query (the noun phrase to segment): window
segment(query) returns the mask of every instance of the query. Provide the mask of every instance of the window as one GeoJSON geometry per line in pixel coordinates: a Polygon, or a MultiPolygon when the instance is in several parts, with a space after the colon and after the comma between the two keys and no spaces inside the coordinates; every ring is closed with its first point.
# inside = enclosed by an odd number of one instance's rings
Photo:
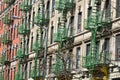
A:
{"type": "Polygon", "coordinates": [[[110,19],[111,11],[111,2],[110,1],[112,0],[106,0],[105,5],[105,19],[108,20],[110,19]]]}
{"type": "Polygon", "coordinates": [[[49,75],[51,73],[52,65],[52,56],[50,56],[49,59],[49,75]]]}
{"type": "Polygon", "coordinates": [[[13,26],[12,30],[13,28],[12,33],[13,34],[12,38],[15,39],[15,27],[17,26],[13,25],[13,26]]]}
{"type": "Polygon", "coordinates": [[[1,46],[2,35],[0,33],[0,48],[1,46]]]}
{"type": "Polygon", "coordinates": [[[27,44],[26,42],[27,46],[26,44],[27,48],[26,47],[27,51],[26,51],[28,54],[29,48],[29,37],[27,40],[27,44]]]}
{"type": "Polygon", "coordinates": [[[108,38],[106,38],[104,42],[104,57],[105,59],[103,60],[108,61],[109,57],[109,53],[110,43],[110,39],[108,38]]]}
{"type": "Polygon", "coordinates": [[[51,39],[51,42],[49,43],[53,44],[54,42],[54,26],[52,26],[51,29],[51,37],[50,35],[51,39]]]}
{"type": "Polygon", "coordinates": [[[120,34],[118,35],[116,35],[116,51],[115,58],[116,60],[120,60],[120,34]]]}
{"type": "Polygon", "coordinates": [[[99,53],[100,43],[100,41],[97,41],[96,44],[98,54],[99,53]]]}
{"type": "Polygon", "coordinates": [[[21,76],[23,79],[24,75],[24,71],[25,73],[24,68],[24,64],[22,64],[22,76],[21,76]]]}
{"type": "Polygon", "coordinates": [[[17,4],[16,7],[15,16],[17,16],[18,11],[17,4]]]}
{"type": "Polygon", "coordinates": [[[18,44],[16,44],[15,53],[17,53],[18,49],[18,44]]]}
{"type": "Polygon", "coordinates": [[[3,25],[2,24],[2,20],[0,20],[0,28],[1,30],[3,25]]]}
{"type": "Polygon", "coordinates": [[[80,48],[79,46],[76,50],[76,69],[80,68],[80,48]]]}
{"type": "Polygon", "coordinates": [[[16,37],[16,23],[14,26],[14,40],[16,37]]]}
{"type": "Polygon", "coordinates": [[[88,3],[89,7],[91,4],[91,0],[89,0],[88,3]]]}
{"type": "Polygon", "coordinates": [[[21,13],[20,8],[20,4],[21,6],[20,2],[19,5],[18,10],[19,8],[18,13],[19,18],[21,13]]]}
{"type": "Polygon", "coordinates": [[[86,47],[86,56],[89,54],[90,50],[90,44],[87,44],[86,47]]]}
{"type": "Polygon", "coordinates": [[[42,11],[45,15],[45,4],[43,4],[42,7],[42,11]]]}
{"type": "Polygon", "coordinates": [[[16,38],[18,38],[18,25],[20,24],[17,24],[16,27],[16,38]]]}
{"type": "Polygon", "coordinates": [[[120,17],[120,0],[116,0],[116,18],[119,17],[120,17]]]}
{"type": "Polygon", "coordinates": [[[13,16],[15,11],[13,7],[11,14],[12,13],[13,16]]]}
{"type": "Polygon", "coordinates": [[[33,35],[31,38],[30,50],[31,51],[32,51],[33,45],[33,35]]]}
{"type": "Polygon", "coordinates": [[[68,61],[68,69],[69,71],[72,67],[72,54],[73,50],[71,50],[73,49],[69,50],[68,61]]]}
{"type": "Polygon", "coordinates": [[[73,34],[74,21],[74,16],[71,16],[70,20],[69,29],[69,35],[72,36],[73,34]]]}
{"type": "Polygon", "coordinates": [[[55,10],[54,5],[55,7],[55,0],[52,0],[52,15],[50,16],[54,16],[55,14],[55,10]]]}
{"type": "Polygon", "coordinates": [[[31,76],[31,72],[32,66],[32,62],[30,62],[29,65],[29,78],[31,76]]]}
{"type": "Polygon", "coordinates": [[[29,13],[28,20],[28,30],[30,28],[30,24],[31,16],[29,13]]]}
{"type": "Polygon", "coordinates": [[[92,7],[89,7],[88,10],[87,18],[88,17],[91,15],[92,7]]]}
{"type": "Polygon", "coordinates": [[[14,79],[15,77],[16,67],[14,67],[14,79]]]}
{"type": "Polygon", "coordinates": [[[110,52],[109,51],[109,43],[110,39],[108,38],[106,38],[104,42],[104,51],[110,52]]]}
{"type": "Polygon", "coordinates": [[[47,8],[46,10],[47,12],[47,16],[46,14],[47,18],[49,18],[49,14],[50,6],[50,2],[48,0],[47,4],[47,8]]]}
{"type": "Polygon", "coordinates": [[[32,18],[33,20],[32,25],[32,29],[34,26],[34,22],[35,12],[33,10],[33,14],[32,18]]]}
{"type": "Polygon", "coordinates": [[[12,74],[12,67],[11,69],[11,80],[12,80],[13,75],[12,74]]]}
{"type": "Polygon", "coordinates": [[[82,12],[79,12],[78,15],[78,23],[77,28],[77,32],[78,34],[81,30],[82,17],[82,12]]]}
{"type": "Polygon", "coordinates": [[[43,64],[43,59],[39,59],[39,74],[40,76],[43,72],[42,70],[43,64]]]}
{"type": "Polygon", "coordinates": [[[14,55],[14,46],[12,44],[12,56],[11,57],[13,61],[14,55]]]}
{"type": "Polygon", "coordinates": [[[25,39],[23,45],[24,43],[23,49],[24,47],[23,51],[25,52],[26,55],[27,51],[27,40],[25,39]]]}

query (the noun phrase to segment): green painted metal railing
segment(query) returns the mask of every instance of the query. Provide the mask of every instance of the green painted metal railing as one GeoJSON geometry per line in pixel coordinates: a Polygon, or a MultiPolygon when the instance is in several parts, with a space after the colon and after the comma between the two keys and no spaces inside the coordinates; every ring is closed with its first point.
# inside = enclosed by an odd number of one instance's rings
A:
{"type": "Polygon", "coordinates": [[[15,74],[14,80],[27,80],[23,78],[22,72],[18,71],[19,72],[15,74]]]}
{"type": "Polygon", "coordinates": [[[74,5],[75,4],[75,0],[56,0],[55,4],[56,2],[55,6],[56,10],[63,11],[63,10],[67,11],[71,9],[74,5]]]}
{"type": "Polygon", "coordinates": [[[4,80],[4,77],[3,72],[0,72],[0,80],[4,80]]]}
{"type": "Polygon", "coordinates": [[[18,33],[22,35],[26,35],[30,34],[30,29],[26,29],[25,27],[26,26],[22,24],[19,28],[18,31],[18,33]]]}
{"type": "Polygon", "coordinates": [[[23,49],[21,47],[17,52],[17,57],[20,58],[27,57],[28,54],[26,53],[27,52],[23,53],[23,49]]]}
{"type": "Polygon", "coordinates": [[[20,6],[20,10],[23,11],[30,11],[32,7],[32,0],[24,0],[20,6]]]}
{"type": "Polygon", "coordinates": [[[64,72],[64,66],[62,60],[60,58],[59,52],[56,56],[57,58],[56,57],[56,62],[57,63],[53,64],[52,68],[52,72],[56,74],[57,75],[58,75],[62,72],[64,72]]]}
{"type": "Polygon", "coordinates": [[[84,67],[93,69],[92,68],[92,66],[100,64],[109,64],[110,57],[110,53],[107,51],[106,51],[102,53],[97,53],[97,56],[93,57],[92,58],[90,54],[85,57],[83,57],[82,61],[83,59],[82,63],[83,61],[82,66],[84,67]]]}
{"type": "Polygon", "coordinates": [[[42,80],[42,72],[41,74],[42,70],[39,74],[39,70],[37,68],[35,73],[35,69],[34,67],[31,71],[30,77],[32,77],[34,79],[38,80],[42,80]]]}
{"type": "Polygon", "coordinates": [[[11,25],[9,24],[13,23],[13,20],[11,19],[9,19],[9,15],[5,15],[5,17],[3,19],[4,24],[11,25]]]}
{"type": "Polygon", "coordinates": [[[49,20],[50,15],[49,17],[49,11],[45,11],[42,13],[38,12],[38,13],[34,18],[34,24],[38,25],[39,26],[43,26],[47,24],[49,20]]]}
{"type": "Polygon", "coordinates": [[[2,38],[2,43],[7,44],[11,44],[12,42],[13,41],[9,38],[7,38],[7,34],[4,33],[3,37],[2,38]]]}
{"type": "Polygon", "coordinates": [[[17,56],[18,58],[22,58],[23,56],[23,49],[21,47],[17,52],[17,56]]]}
{"type": "Polygon", "coordinates": [[[15,2],[15,0],[4,0],[4,3],[10,4],[11,2],[15,2]]]}
{"type": "Polygon", "coordinates": [[[58,28],[58,29],[57,33],[54,33],[54,41],[57,42],[64,41],[69,39],[72,38],[72,34],[71,36],[68,32],[69,32],[71,31],[67,28],[58,28]]]}
{"type": "Polygon", "coordinates": [[[85,29],[90,30],[94,28],[99,28],[100,27],[100,28],[103,28],[106,27],[105,25],[108,25],[110,23],[110,20],[103,20],[103,11],[95,13],[97,14],[96,16],[90,15],[87,19],[84,20],[84,27],[85,29]],[[97,17],[97,18],[96,18],[97,17]],[[96,25],[97,25],[97,26],[96,25]],[[96,26],[96,27],[95,26],[96,26]]]}
{"type": "Polygon", "coordinates": [[[2,54],[2,63],[3,65],[7,64],[11,63],[10,62],[7,58],[5,54],[2,54]]]}
{"type": "Polygon", "coordinates": [[[43,42],[38,42],[38,39],[35,43],[34,41],[33,48],[32,50],[34,51],[41,50],[45,49],[44,48],[44,40],[41,41],[43,42]]]}
{"type": "MultiPolygon", "coordinates": [[[[33,80],[42,80],[42,76],[41,75],[43,74],[39,74],[39,69],[37,65],[38,60],[39,50],[43,50],[44,48],[44,40],[40,39],[40,41],[39,43],[38,35],[37,33],[36,40],[34,43],[33,50],[37,53],[35,53],[34,66],[31,72],[31,77],[35,79],[33,80]]],[[[41,72],[43,71],[41,70],[40,70],[41,72]]]]}

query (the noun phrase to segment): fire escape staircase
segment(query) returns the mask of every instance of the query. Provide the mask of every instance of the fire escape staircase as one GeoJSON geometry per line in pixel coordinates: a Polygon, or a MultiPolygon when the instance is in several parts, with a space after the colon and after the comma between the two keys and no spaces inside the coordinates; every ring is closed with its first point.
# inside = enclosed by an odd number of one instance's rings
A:
{"type": "Polygon", "coordinates": [[[89,80],[108,80],[108,74],[109,66],[109,62],[105,61],[105,60],[109,58],[108,55],[109,57],[109,53],[104,53],[104,56],[103,53],[97,52],[96,41],[97,43],[97,32],[99,32],[99,29],[103,29],[110,24],[110,23],[109,19],[108,21],[102,20],[104,19],[103,15],[104,13],[104,9],[103,11],[99,10],[99,6],[101,6],[101,0],[92,0],[92,9],[89,17],[87,17],[89,18],[85,20],[85,29],[91,31],[91,42],[90,51],[88,55],[85,56],[87,57],[83,57],[83,64],[82,64],[85,69],[86,67],[91,75],[90,76],[91,79],[89,80]]]}

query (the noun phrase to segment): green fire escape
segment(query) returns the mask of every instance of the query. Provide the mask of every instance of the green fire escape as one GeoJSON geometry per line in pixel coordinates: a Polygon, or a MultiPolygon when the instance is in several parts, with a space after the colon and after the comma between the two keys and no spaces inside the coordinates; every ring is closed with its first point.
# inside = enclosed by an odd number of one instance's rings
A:
{"type": "Polygon", "coordinates": [[[30,20],[27,21],[27,16],[28,18],[27,14],[29,13],[30,14],[32,7],[32,0],[23,0],[20,6],[20,10],[22,11],[23,16],[21,16],[25,19],[21,22],[23,23],[19,26],[18,33],[22,36],[21,41],[22,42],[24,42],[22,44],[17,52],[18,66],[18,71],[15,76],[15,80],[26,80],[27,78],[27,73],[28,75],[27,70],[22,70],[21,65],[22,64],[26,65],[24,66],[27,67],[28,54],[28,50],[29,48],[28,47],[29,39],[26,38],[29,38],[30,32],[30,20]]]}
{"type": "Polygon", "coordinates": [[[38,12],[34,19],[34,24],[39,25],[37,26],[42,26],[46,25],[49,21],[49,10],[43,11],[41,12],[39,9],[38,12]]]}
{"type": "Polygon", "coordinates": [[[9,25],[12,23],[13,23],[13,21],[8,14],[6,15],[5,16],[3,19],[4,24],[9,25]]]}
{"type": "Polygon", "coordinates": [[[62,50],[64,46],[64,43],[66,46],[66,43],[70,41],[71,39],[72,41],[73,35],[74,34],[70,35],[69,32],[71,32],[68,26],[68,29],[66,25],[67,24],[65,24],[67,12],[71,10],[74,6],[75,5],[75,1],[73,0],[56,0],[55,5],[56,11],[57,9],[60,13],[61,12],[62,15],[58,22],[58,28],[57,33],[54,34],[54,41],[58,43],[58,53],[56,55],[56,62],[53,66],[53,71],[57,77],[58,79],[59,80],[64,80],[62,79],[67,80],[71,80],[69,75],[68,74],[66,78],[65,76],[67,72],[68,71],[65,72],[66,69],[65,68],[64,64],[66,64],[62,61],[61,57],[62,53],[62,50]]]}
{"type": "Polygon", "coordinates": [[[7,34],[9,33],[4,33],[2,39],[2,43],[8,45],[9,45],[13,42],[12,41],[9,35],[7,34]]]}
{"type": "Polygon", "coordinates": [[[109,57],[104,55],[109,55],[109,53],[105,53],[103,56],[103,53],[97,52],[97,44],[96,46],[97,38],[97,32],[98,32],[106,27],[108,27],[110,24],[110,20],[105,20],[103,16],[104,12],[104,8],[102,11],[101,8],[101,0],[92,0],[91,12],[89,17],[87,17],[89,18],[85,20],[85,29],[90,31],[91,33],[91,42],[90,51],[88,55],[85,56],[87,57],[83,57],[83,67],[87,68],[90,74],[90,78],[92,78],[89,80],[108,80],[108,65],[109,63],[102,58],[109,59],[107,58],[109,57]]]}
{"type": "Polygon", "coordinates": [[[31,50],[35,51],[36,55],[35,53],[34,64],[34,66],[31,72],[31,77],[35,80],[39,80],[37,79],[42,80],[44,75],[43,75],[42,71],[43,73],[42,69],[39,69],[37,62],[38,64],[38,59],[42,59],[44,55],[43,53],[44,53],[45,48],[44,44],[45,46],[44,35],[44,29],[43,31],[42,27],[47,25],[49,21],[49,10],[45,10],[43,6],[44,4],[43,5],[44,1],[42,0],[41,0],[38,6],[38,12],[34,18],[34,24],[40,27],[39,29],[40,31],[40,36],[37,31],[37,33],[36,40],[33,45],[33,49],[31,50]],[[38,38],[39,36],[40,38],[41,39],[38,38]]]}
{"type": "Polygon", "coordinates": [[[1,70],[0,75],[0,80],[4,80],[4,72],[5,71],[1,70]]]}
{"type": "Polygon", "coordinates": [[[27,12],[31,10],[32,6],[32,0],[23,0],[22,4],[20,6],[20,10],[24,12],[27,12]]]}
{"type": "Polygon", "coordinates": [[[35,80],[42,80],[42,73],[41,75],[42,70],[38,67],[41,65],[38,64],[38,60],[43,57],[44,43],[44,41],[43,40],[39,40],[38,37],[39,35],[37,33],[36,40],[33,45],[33,49],[32,49],[36,54],[35,55],[34,62],[34,66],[31,71],[31,77],[35,80]]]}
{"type": "Polygon", "coordinates": [[[20,66],[21,59],[22,59],[24,55],[23,50],[22,48],[19,48],[18,52],[17,50],[17,55],[16,56],[18,60],[18,64],[17,62],[18,66],[18,70],[16,74],[15,73],[15,78],[13,79],[18,80],[26,80],[24,79],[23,78],[20,66]]]}
{"type": "Polygon", "coordinates": [[[5,78],[4,73],[4,66],[10,64],[10,61],[7,57],[5,52],[3,51],[2,50],[2,54],[0,58],[0,62],[2,67],[0,74],[0,80],[4,80],[4,76],[5,78]]]}
{"type": "Polygon", "coordinates": [[[10,60],[6,58],[8,57],[4,54],[2,56],[2,64],[5,65],[10,63],[10,60]]]}
{"type": "Polygon", "coordinates": [[[0,80],[4,80],[4,68],[3,70],[4,66],[4,60],[3,53],[0,58],[0,62],[2,65],[2,69],[0,73],[0,80]]]}
{"type": "Polygon", "coordinates": [[[4,3],[9,4],[11,4],[15,2],[15,0],[4,0],[4,3]]]}
{"type": "Polygon", "coordinates": [[[56,10],[61,11],[61,12],[66,11],[66,12],[70,10],[74,7],[75,1],[76,0],[56,0],[56,5],[55,6],[56,10]]]}
{"type": "Polygon", "coordinates": [[[19,28],[18,33],[25,36],[25,35],[29,35],[30,33],[30,29],[25,27],[25,25],[23,23],[19,28]]]}

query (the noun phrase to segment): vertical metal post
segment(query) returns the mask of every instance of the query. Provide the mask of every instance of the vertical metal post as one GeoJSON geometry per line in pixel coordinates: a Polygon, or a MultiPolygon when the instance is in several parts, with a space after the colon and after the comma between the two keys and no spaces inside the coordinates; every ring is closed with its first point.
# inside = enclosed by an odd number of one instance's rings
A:
{"type": "Polygon", "coordinates": [[[44,36],[46,36],[45,39],[45,48],[43,60],[43,73],[42,80],[45,80],[46,72],[46,58],[48,47],[47,49],[48,43],[47,44],[48,40],[48,28],[45,28],[46,35],[44,36]]]}

